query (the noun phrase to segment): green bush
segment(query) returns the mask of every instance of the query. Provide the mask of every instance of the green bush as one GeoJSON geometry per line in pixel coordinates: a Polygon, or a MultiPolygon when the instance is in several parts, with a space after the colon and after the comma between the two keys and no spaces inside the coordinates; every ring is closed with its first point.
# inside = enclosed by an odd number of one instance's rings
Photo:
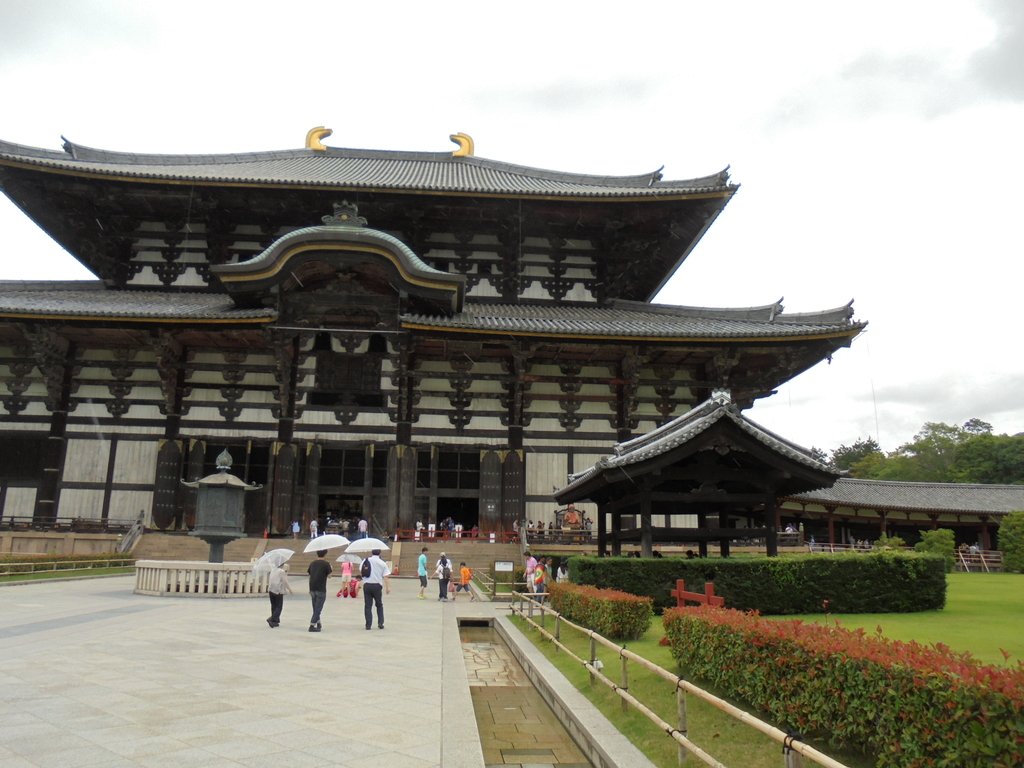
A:
{"type": "Polygon", "coordinates": [[[822,613],[827,599],[829,612],[860,613],[908,612],[941,609],[946,603],[945,565],[942,558],[931,554],[882,550],[875,552],[837,555],[809,554],[782,558],[718,559],[573,557],[570,566],[573,582],[651,597],[658,612],[677,605],[671,594],[678,579],[685,579],[687,591],[702,592],[707,581],[714,581],[716,594],[723,597],[727,607],[769,614],[822,613]]]}
{"type": "Polygon", "coordinates": [[[667,610],[663,620],[671,652],[685,674],[766,713],[784,728],[828,736],[836,745],[853,744],[875,756],[877,766],[969,768],[1007,768],[1024,765],[1024,669],[988,666],[943,647],[900,642],[832,626],[764,619],[754,614],[718,608],[696,607],[667,610]]]}
{"type": "Polygon", "coordinates": [[[614,590],[604,590],[585,586],[553,583],[548,586],[552,607],[569,620],[586,627],[605,637],[624,640],[634,640],[642,637],[649,627],[653,616],[652,602],[650,598],[644,598],[614,590]]]}
{"type": "Polygon", "coordinates": [[[951,572],[955,564],[955,533],[949,529],[938,529],[922,532],[920,541],[913,546],[916,552],[928,552],[943,557],[946,564],[946,573],[951,572]]]}
{"type": "Polygon", "coordinates": [[[1019,573],[1024,572],[1024,511],[1016,511],[1008,514],[1001,522],[998,532],[998,538],[1000,549],[1003,555],[1003,567],[1006,571],[1019,573]]]}

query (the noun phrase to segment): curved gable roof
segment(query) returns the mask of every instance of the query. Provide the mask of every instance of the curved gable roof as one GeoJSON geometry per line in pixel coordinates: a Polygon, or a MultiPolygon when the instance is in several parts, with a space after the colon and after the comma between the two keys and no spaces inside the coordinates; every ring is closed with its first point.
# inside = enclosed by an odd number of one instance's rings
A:
{"type": "Polygon", "coordinates": [[[457,313],[462,309],[466,280],[464,276],[435,269],[421,259],[401,241],[386,233],[364,227],[365,219],[360,218],[354,206],[336,206],[335,216],[323,216],[324,225],[304,228],[286,234],[257,256],[243,262],[215,265],[210,268],[238,304],[245,306],[254,303],[271,289],[295,277],[305,264],[312,262],[326,262],[334,269],[342,269],[357,262],[369,259],[393,274],[405,294],[425,299],[428,306],[447,314],[457,313]]]}

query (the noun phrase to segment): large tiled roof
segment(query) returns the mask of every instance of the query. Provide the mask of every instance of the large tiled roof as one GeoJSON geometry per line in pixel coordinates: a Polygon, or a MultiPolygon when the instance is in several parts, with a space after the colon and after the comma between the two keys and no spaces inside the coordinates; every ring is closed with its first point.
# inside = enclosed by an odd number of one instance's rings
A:
{"type": "Polygon", "coordinates": [[[100,281],[38,282],[0,282],[0,317],[48,318],[167,321],[232,321],[249,322],[276,319],[276,312],[267,308],[238,309],[228,295],[216,293],[196,293],[138,290],[110,290],[100,281]]]}
{"type": "Polygon", "coordinates": [[[353,189],[549,197],[620,198],[731,194],[737,186],[730,184],[727,170],[701,178],[673,181],[662,180],[660,170],[633,176],[599,176],[538,169],[475,157],[453,157],[451,153],[406,152],[331,148],[321,151],[306,149],[215,155],[168,155],[121,153],[94,149],[65,141],[63,152],[0,141],[0,161],[93,175],[139,179],[281,186],[307,186],[353,189]]]}
{"type": "Polygon", "coordinates": [[[863,509],[905,511],[926,511],[956,513],[981,513],[1003,514],[1013,511],[1024,511],[1024,485],[955,484],[866,480],[842,478],[831,488],[798,494],[788,498],[798,502],[863,509]]]}
{"type": "MultiPolygon", "coordinates": [[[[718,309],[649,305],[638,302],[618,302],[609,307],[482,304],[466,300],[463,311],[450,316],[403,315],[402,322],[406,327],[428,330],[610,338],[713,339],[757,339],[855,336],[864,325],[849,320],[849,307],[812,314],[797,315],[798,321],[787,320],[778,305],[748,308],[718,309]]],[[[277,319],[274,311],[266,308],[236,309],[231,299],[223,293],[190,293],[143,289],[107,290],[102,282],[11,282],[0,282],[0,316],[174,320],[181,321],[277,319]]]]}
{"type": "Polygon", "coordinates": [[[655,458],[693,440],[723,419],[730,421],[749,436],[785,458],[819,472],[835,475],[835,471],[815,458],[810,451],[768,430],[742,415],[737,406],[732,403],[727,393],[717,391],[710,399],[695,407],[685,414],[639,437],[614,446],[612,455],[604,457],[587,470],[570,476],[568,484],[558,492],[559,496],[583,485],[590,479],[606,470],[632,465],[655,458]]]}
{"type": "Polygon", "coordinates": [[[466,304],[464,311],[451,317],[408,316],[403,319],[407,325],[457,331],[488,331],[546,335],[580,335],[597,337],[727,339],[761,339],[821,336],[855,335],[865,324],[851,321],[852,310],[850,306],[814,314],[784,315],[780,305],[734,309],[692,308],[619,301],[608,307],[559,305],[466,304]]]}

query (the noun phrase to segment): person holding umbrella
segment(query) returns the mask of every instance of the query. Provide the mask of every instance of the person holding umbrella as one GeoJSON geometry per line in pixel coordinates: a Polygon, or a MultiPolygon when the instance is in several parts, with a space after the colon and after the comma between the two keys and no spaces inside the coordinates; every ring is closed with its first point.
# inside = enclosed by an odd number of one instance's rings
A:
{"type": "Polygon", "coordinates": [[[317,559],[309,564],[307,571],[309,578],[309,592],[312,604],[312,614],[308,632],[320,632],[322,628],[320,620],[322,610],[326,601],[327,585],[327,579],[332,571],[331,565],[325,558],[328,550],[322,549],[316,551],[317,559]]]}
{"type": "Polygon", "coordinates": [[[376,608],[378,629],[384,629],[384,615],[382,599],[382,592],[390,593],[390,571],[387,565],[380,557],[381,549],[373,549],[371,555],[366,562],[369,566],[369,571],[367,575],[365,567],[362,571],[362,582],[364,598],[364,609],[365,629],[369,631],[372,627],[373,611],[374,604],[376,608]]]}
{"type": "Polygon", "coordinates": [[[271,615],[267,620],[269,627],[274,628],[279,626],[284,599],[284,595],[293,593],[288,580],[287,570],[289,566],[286,562],[272,567],[269,578],[268,592],[271,608],[271,615]]]}

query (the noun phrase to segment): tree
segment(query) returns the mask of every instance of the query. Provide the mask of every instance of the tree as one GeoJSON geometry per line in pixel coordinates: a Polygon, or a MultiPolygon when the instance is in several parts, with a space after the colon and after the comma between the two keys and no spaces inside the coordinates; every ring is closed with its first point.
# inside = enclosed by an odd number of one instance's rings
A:
{"type": "Polygon", "coordinates": [[[998,535],[999,546],[1003,556],[1003,566],[1005,571],[1024,573],[1024,511],[1017,511],[1008,513],[999,526],[998,535]]]}
{"type": "Polygon", "coordinates": [[[993,435],[989,433],[981,433],[970,437],[959,446],[953,466],[953,478],[955,482],[972,483],[1016,484],[1024,482],[1024,435],[993,435]]]}
{"type": "Polygon", "coordinates": [[[869,455],[882,453],[878,444],[872,437],[859,439],[849,446],[843,444],[832,451],[830,462],[833,467],[839,470],[850,470],[852,466],[869,455]]]}
{"type": "Polygon", "coordinates": [[[879,537],[874,543],[873,547],[875,550],[902,549],[906,546],[905,541],[897,535],[890,535],[883,533],[879,537]]]}
{"type": "Polygon", "coordinates": [[[947,572],[952,571],[955,561],[954,555],[955,551],[955,536],[953,531],[948,529],[937,529],[922,532],[920,540],[914,546],[915,551],[932,553],[940,555],[945,559],[947,572]]]}

